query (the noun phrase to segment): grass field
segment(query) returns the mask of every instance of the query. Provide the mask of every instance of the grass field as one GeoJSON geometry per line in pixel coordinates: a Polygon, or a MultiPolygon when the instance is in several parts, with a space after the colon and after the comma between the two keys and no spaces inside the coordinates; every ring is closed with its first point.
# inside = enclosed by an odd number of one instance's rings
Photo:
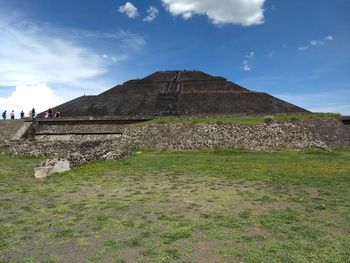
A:
{"type": "Polygon", "coordinates": [[[0,262],[208,262],[350,262],[350,151],[318,152],[290,152],[258,153],[243,151],[186,152],[182,153],[156,153],[144,150],[134,154],[132,158],[116,161],[104,161],[80,167],[69,172],[51,177],[43,181],[33,179],[33,169],[40,159],[0,155],[0,262]]]}

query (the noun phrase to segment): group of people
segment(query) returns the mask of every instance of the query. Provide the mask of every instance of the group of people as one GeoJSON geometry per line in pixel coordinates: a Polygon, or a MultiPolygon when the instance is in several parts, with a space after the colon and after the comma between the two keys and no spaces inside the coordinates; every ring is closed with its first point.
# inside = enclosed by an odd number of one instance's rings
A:
{"type": "MultiPolygon", "coordinates": [[[[5,121],[7,118],[7,112],[5,109],[4,112],[2,113],[2,117],[5,121]]],[[[10,114],[10,119],[15,119],[15,113],[13,109],[10,114]]],[[[24,115],[23,109],[20,113],[20,118],[23,119],[25,114],[24,115]]],[[[34,112],[35,114],[35,111],[33,108],[34,112]]]]}
{"type": "MultiPolygon", "coordinates": [[[[44,117],[47,118],[60,118],[61,116],[60,112],[56,111],[54,113],[52,109],[50,109],[45,113],[44,117]]],[[[34,108],[29,112],[28,116],[33,119],[36,119],[36,113],[34,108]]],[[[7,112],[5,109],[2,114],[2,117],[5,121],[7,118],[7,112]]],[[[15,119],[15,113],[13,109],[10,114],[10,119],[15,119]]],[[[20,113],[20,117],[22,120],[25,116],[25,114],[22,109],[22,111],[20,113]]]]}
{"type": "Polygon", "coordinates": [[[46,113],[45,111],[45,116],[43,117],[48,118],[60,118],[61,116],[60,112],[56,111],[57,112],[52,112],[54,111],[50,108],[46,113]]]}

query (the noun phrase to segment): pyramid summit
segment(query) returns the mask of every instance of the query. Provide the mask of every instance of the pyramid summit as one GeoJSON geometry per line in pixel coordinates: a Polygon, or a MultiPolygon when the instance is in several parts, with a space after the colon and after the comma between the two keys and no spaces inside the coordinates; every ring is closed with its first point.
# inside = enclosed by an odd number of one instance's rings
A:
{"type": "Polygon", "coordinates": [[[174,70],[176,71],[162,71],[156,72],[142,79],[131,80],[110,89],[96,96],[82,96],[53,108],[53,110],[61,112],[62,116],[67,117],[102,116],[169,116],[192,115],[215,115],[220,114],[224,115],[237,114],[265,114],[288,113],[307,113],[308,111],[299,107],[265,93],[252,91],[234,83],[229,81],[223,77],[212,76],[200,71],[174,70]]]}

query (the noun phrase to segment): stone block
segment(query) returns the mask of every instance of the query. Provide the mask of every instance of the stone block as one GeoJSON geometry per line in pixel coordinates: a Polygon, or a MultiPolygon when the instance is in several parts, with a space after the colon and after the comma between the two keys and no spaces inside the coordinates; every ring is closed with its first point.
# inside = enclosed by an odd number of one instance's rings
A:
{"type": "Polygon", "coordinates": [[[42,163],[42,165],[47,165],[45,166],[38,167],[34,169],[35,175],[34,173],[35,178],[39,179],[43,179],[53,174],[58,173],[62,173],[70,170],[70,163],[68,160],[54,159],[50,160],[50,159],[42,163]]]}
{"type": "Polygon", "coordinates": [[[35,178],[40,179],[44,179],[49,176],[50,173],[53,169],[53,167],[49,166],[45,167],[38,167],[34,169],[35,174],[34,175],[35,178]]]}

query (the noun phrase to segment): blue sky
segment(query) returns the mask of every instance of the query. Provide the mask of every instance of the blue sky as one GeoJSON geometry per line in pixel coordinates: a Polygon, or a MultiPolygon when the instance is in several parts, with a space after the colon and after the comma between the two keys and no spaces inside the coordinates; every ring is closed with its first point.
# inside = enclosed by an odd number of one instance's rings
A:
{"type": "Polygon", "coordinates": [[[189,69],[201,70],[212,75],[219,75],[255,91],[264,91],[316,112],[338,112],[350,115],[350,0],[283,0],[148,0],[123,1],[119,0],[59,0],[0,0],[0,110],[29,110],[32,106],[42,110],[84,94],[96,94],[130,79],[141,78],[157,70],[189,69]]]}

